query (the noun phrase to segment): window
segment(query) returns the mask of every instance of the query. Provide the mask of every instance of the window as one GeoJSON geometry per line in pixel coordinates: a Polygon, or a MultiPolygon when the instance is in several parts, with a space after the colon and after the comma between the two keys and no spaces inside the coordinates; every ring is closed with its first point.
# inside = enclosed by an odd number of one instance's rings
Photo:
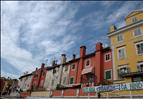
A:
{"type": "Polygon", "coordinates": [[[140,36],[142,33],[140,28],[136,28],[133,33],[134,33],[134,36],[140,36]]]}
{"type": "Polygon", "coordinates": [[[128,69],[127,65],[120,65],[118,71],[118,78],[120,79],[123,74],[125,74],[129,73],[129,67],[128,69]]]}
{"type": "Polygon", "coordinates": [[[143,72],[143,62],[139,62],[137,65],[137,68],[139,72],[143,72]]]}
{"type": "Polygon", "coordinates": [[[119,48],[118,51],[118,58],[121,59],[125,58],[125,48],[119,48]]]}
{"type": "Polygon", "coordinates": [[[133,23],[137,22],[137,18],[135,17],[132,18],[132,23],[133,23]]]}
{"type": "Polygon", "coordinates": [[[105,73],[105,77],[103,77],[107,80],[113,79],[112,78],[112,70],[106,70],[105,73]]]}
{"type": "Polygon", "coordinates": [[[120,34],[118,35],[117,36],[117,41],[119,42],[123,41],[123,36],[124,35],[120,34]]]}
{"type": "Polygon", "coordinates": [[[74,78],[72,76],[70,79],[70,84],[73,84],[74,82],[74,78]]]}
{"type": "Polygon", "coordinates": [[[65,71],[69,70],[68,69],[68,66],[65,66],[65,71]]]}
{"type": "Polygon", "coordinates": [[[66,84],[66,77],[64,77],[63,82],[63,84],[66,84]]]}
{"type": "Polygon", "coordinates": [[[105,61],[109,61],[111,58],[111,57],[110,53],[106,53],[108,54],[105,54],[104,59],[105,61]]]}
{"type": "Polygon", "coordinates": [[[72,69],[75,69],[75,64],[73,64],[72,67],[72,69]]]}
{"type": "Polygon", "coordinates": [[[56,73],[56,69],[53,69],[53,73],[56,73]]]}
{"type": "Polygon", "coordinates": [[[86,62],[85,66],[89,66],[90,64],[90,60],[88,60],[90,59],[86,60],[86,62]]]}
{"type": "Polygon", "coordinates": [[[136,46],[136,51],[138,55],[141,54],[143,54],[143,42],[139,42],[141,43],[137,43],[136,46]]]}

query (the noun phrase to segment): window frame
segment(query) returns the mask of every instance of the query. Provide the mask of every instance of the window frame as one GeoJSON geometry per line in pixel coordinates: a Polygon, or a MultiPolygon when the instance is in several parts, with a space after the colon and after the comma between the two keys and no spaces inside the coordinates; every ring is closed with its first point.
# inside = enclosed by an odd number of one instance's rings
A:
{"type": "Polygon", "coordinates": [[[136,43],[135,46],[136,51],[136,55],[143,55],[143,52],[139,54],[138,51],[137,45],[142,44],[143,44],[143,41],[136,43]]]}
{"type": "Polygon", "coordinates": [[[65,65],[64,70],[66,73],[68,70],[68,66],[65,65]]]}
{"type": "Polygon", "coordinates": [[[56,75],[57,71],[54,67],[53,72],[54,75],[55,73],[56,75]]]}
{"type": "Polygon", "coordinates": [[[128,64],[122,64],[124,65],[120,65],[119,64],[118,69],[128,67],[128,64]]]}
{"type": "Polygon", "coordinates": [[[70,78],[69,84],[71,84],[71,79],[73,78],[73,83],[72,84],[74,84],[74,77],[72,75],[70,78]]]}
{"type": "Polygon", "coordinates": [[[67,84],[67,77],[65,75],[63,78],[63,84],[67,84]]]}
{"type": "MultiPolygon", "coordinates": [[[[143,62],[139,62],[137,63],[137,70],[138,72],[143,72],[143,69],[141,71],[139,71],[139,67],[141,68],[141,65],[143,65],[143,62]]],[[[143,68],[143,67],[142,68],[143,68]]]]}
{"type": "Polygon", "coordinates": [[[73,64],[71,66],[71,70],[74,71],[75,69],[75,64],[73,64]],[[74,65],[74,69],[73,70],[73,65],[74,65]]]}
{"type": "Polygon", "coordinates": [[[126,52],[125,47],[121,47],[117,49],[117,53],[118,57],[119,60],[127,58],[126,57],[126,52]],[[119,53],[119,49],[120,50],[123,49],[124,49],[124,57],[120,57],[119,53]]]}
{"type": "MultiPolygon", "coordinates": [[[[118,70],[122,69],[123,68],[127,68],[127,72],[129,72],[128,69],[129,68],[128,64],[124,64],[122,65],[118,65],[118,70]]],[[[118,79],[122,79],[120,78],[119,77],[119,73],[116,75],[118,75],[118,79]]]]}
{"type": "Polygon", "coordinates": [[[136,23],[138,21],[137,17],[132,17],[132,23],[136,23]],[[135,22],[135,20],[136,20],[136,21],[135,22]]]}
{"type": "Polygon", "coordinates": [[[85,63],[85,68],[88,67],[90,67],[91,62],[90,59],[86,59],[84,65],[85,63]],[[89,65],[86,65],[88,61],[89,61],[89,65]]]}
{"type": "Polygon", "coordinates": [[[112,80],[112,69],[106,69],[108,70],[104,70],[104,79],[107,80],[112,80]],[[106,79],[106,72],[107,72],[110,71],[111,73],[111,78],[110,79],[106,79]]]}
{"type": "Polygon", "coordinates": [[[106,62],[111,61],[111,53],[108,53],[104,54],[104,61],[106,62]],[[109,55],[109,60],[106,60],[106,56],[109,55]]]}
{"type": "Polygon", "coordinates": [[[135,28],[133,31],[133,35],[134,37],[138,37],[143,35],[142,29],[138,27],[139,28],[135,28]],[[138,29],[139,29],[141,33],[140,35],[135,35],[135,30],[138,29]]]}
{"type": "Polygon", "coordinates": [[[124,38],[123,34],[119,34],[116,36],[117,42],[121,43],[119,42],[123,42],[124,38]],[[122,40],[119,41],[118,37],[120,37],[121,35],[122,39],[122,40]]]}

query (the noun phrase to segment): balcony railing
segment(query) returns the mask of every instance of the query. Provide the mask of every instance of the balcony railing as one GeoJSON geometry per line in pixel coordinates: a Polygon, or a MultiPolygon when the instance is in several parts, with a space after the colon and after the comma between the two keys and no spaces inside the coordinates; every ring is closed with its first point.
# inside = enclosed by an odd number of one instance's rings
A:
{"type": "Polygon", "coordinates": [[[126,67],[124,68],[122,68],[118,69],[118,74],[121,75],[127,74],[130,73],[130,68],[126,67]]]}
{"type": "Polygon", "coordinates": [[[138,72],[143,72],[143,65],[139,66],[137,68],[138,72]]]}
{"type": "Polygon", "coordinates": [[[136,76],[143,76],[143,67],[137,67],[137,71],[133,72],[130,71],[130,68],[128,68],[124,71],[126,72],[123,72],[119,70],[118,71],[119,75],[121,75],[121,77],[125,77],[136,76]]]}

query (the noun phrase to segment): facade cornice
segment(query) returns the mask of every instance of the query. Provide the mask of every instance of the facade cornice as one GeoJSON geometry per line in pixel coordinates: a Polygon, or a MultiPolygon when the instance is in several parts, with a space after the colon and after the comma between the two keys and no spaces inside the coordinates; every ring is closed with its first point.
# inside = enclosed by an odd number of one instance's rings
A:
{"type": "Polygon", "coordinates": [[[143,20],[141,20],[137,22],[126,26],[120,28],[114,32],[111,32],[107,34],[108,36],[109,37],[117,34],[127,30],[135,27],[139,25],[142,25],[143,24],[143,20]]]}

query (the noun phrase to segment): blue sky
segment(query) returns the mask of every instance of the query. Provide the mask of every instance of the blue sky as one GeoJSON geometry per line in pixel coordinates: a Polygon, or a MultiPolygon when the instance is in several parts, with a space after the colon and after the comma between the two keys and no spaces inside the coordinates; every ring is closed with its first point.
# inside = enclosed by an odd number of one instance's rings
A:
{"type": "Polygon", "coordinates": [[[51,61],[56,58],[60,63],[60,57],[62,53],[65,53],[69,60],[72,56],[72,54],[77,54],[79,57],[79,47],[84,44],[87,48],[87,53],[93,52],[95,49],[95,42],[103,42],[105,47],[110,45],[107,35],[108,31],[109,33],[109,28],[111,24],[115,24],[117,27],[121,27],[125,25],[124,20],[125,16],[131,11],[136,10],[143,9],[143,1],[101,1],[103,2],[97,1],[78,1],[74,2],[58,1],[53,2],[51,1],[39,1],[41,2],[35,1],[2,1],[1,6],[2,10],[1,15],[1,72],[3,76],[11,76],[9,77],[17,78],[21,75],[26,71],[31,72],[37,67],[39,67],[41,63],[48,59],[47,65],[51,65],[51,61]]]}

